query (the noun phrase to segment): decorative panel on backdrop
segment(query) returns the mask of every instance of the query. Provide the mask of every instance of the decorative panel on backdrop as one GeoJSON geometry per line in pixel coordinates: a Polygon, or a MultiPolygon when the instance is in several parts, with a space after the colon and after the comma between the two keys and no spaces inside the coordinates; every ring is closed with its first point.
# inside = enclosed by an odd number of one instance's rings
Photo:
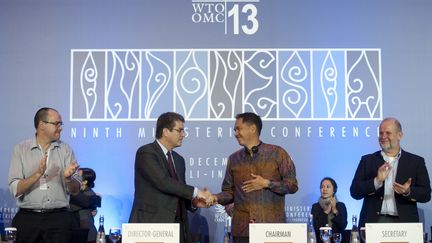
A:
{"type": "Polygon", "coordinates": [[[114,120],[118,121],[155,120],[160,113],[169,110],[181,113],[189,120],[232,120],[238,112],[250,111],[262,114],[263,120],[377,120],[382,118],[381,49],[159,49],[106,49],[73,49],[71,53],[71,120],[80,121],[95,121],[114,120]]]}

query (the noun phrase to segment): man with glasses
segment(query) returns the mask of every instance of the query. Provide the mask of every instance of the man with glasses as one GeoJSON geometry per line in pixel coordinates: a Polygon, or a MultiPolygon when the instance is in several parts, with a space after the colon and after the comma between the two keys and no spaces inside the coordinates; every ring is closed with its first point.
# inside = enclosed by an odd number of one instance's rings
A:
{"type": "Polygon", "coordinates": [[[180,223],[180,243],[191,243],[191,238],[189,232],[188,219],[186,210],[194,211],[196,207],[205,205],[205,201],[211,197],[211,193],[207,190],[202,191],[192,186],[186,184],[185,177],[185,159],[172,149],[180,147],[185,136],[184,126],[185,120],[180,114],[172,112],[167,112],[160,115],[157,121],[156,128],[156,140],[139,148],[136,153],[135,164],[135,189],[133,205],[129,220],[130,223],[180,223]]]}
{"type": "Polygon", "coordinates": [[[350,189],[351,196],[357,200],[363,199],[363,203],[360,215],[359,225],[363,226],[367,223],[391,223],[418,222],[420,221],[417,207],[417,203],[425,203],[430,201],[431,197],[431,189],[429,176],[424,158],[406,151],[402,149],[400,143],[403,137],[403,133],[401,123],[395,118],[390,117],[384,119],[379,126],[379,135],[378,140],[381,150],[373,153],[362,156],[354,176],[350,189]]]}
{"type": "Polygon", "coordinates": [[[50,242],[54,243],[63,242],[71,242],[72,217],[68,211],[69,203],[69,195],[79,193],[80,179],[76,172],[78,167],[72,148],[60,140],[60,135],[62,131],[62,120],[60,114],[55,109],[46,107],[38,110],[34,118],[34,124],[36,131],[35,136],[15,146],[10,163],[8,180],[9,190],[16,199],[19,210],[12,222],[12,226],[18,229],[16,242],[50,242]]]}

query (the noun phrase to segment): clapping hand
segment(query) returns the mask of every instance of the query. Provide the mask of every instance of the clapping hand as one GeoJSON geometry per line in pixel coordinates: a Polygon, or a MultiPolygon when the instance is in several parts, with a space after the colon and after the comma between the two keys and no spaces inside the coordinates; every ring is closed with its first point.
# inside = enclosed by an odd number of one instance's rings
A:
{"type": "Polygon", "coordinates": [[[72,178],[72,177],[79,167],[78,163],[76,161],[72,161],[64,170],[63,175],[65,179],[66,185],[67,183],[67,191],[73,195],[77,195],[79,193],[81,184],[80,182],[72,178]]]}
{"type": "Polygon", "coordinates": [[[72,161],[67,167],[64,171],[63,175],[66,179],[70,179],[71,176],[76,172],[79,167],[79,163],[78,165],[77,161],[72,161]]]}
{"type": "Polygon", "coordinates": [[[392,168],[392,166],[387,162],[380,166],[377,173],[377,179],[381,182],[385,181],[385,180],[389,174],[392,168]]]}
{"type": "Polygon", "coordinates": [[[37,173],[39,173],[40,176],[44,175],[45,171],[47,167],[46,162],[48,157],[46,153],[43,158],[40,161],[39,167],[37,173]]]}
{"type": "Polygon", "coordinates": [[[411,191],[410,192],[410,188],[412,181],[412,180],[410,177],[404,184],[400,184],[395,182],[394,184],[393,182],[393,189],[396,193],[400,194],[405,195],[409,194],[411,191]]]}

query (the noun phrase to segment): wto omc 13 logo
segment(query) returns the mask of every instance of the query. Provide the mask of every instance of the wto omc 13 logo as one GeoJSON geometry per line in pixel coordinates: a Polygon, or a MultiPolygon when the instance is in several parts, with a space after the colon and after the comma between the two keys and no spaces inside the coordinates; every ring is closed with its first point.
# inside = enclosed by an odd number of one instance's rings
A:
{"type": "Polygon", "coordinates": [[[251,35],[255,34],[259,30],[258,10],[256,5],[260,0],[226,0],[222,1],[218,0],[192,0],[192,6],[193,12],[191,16],[193,23],[200,24],[223,24],[225,34],[231,34],[238,35],[242,34],[251,35]]]}

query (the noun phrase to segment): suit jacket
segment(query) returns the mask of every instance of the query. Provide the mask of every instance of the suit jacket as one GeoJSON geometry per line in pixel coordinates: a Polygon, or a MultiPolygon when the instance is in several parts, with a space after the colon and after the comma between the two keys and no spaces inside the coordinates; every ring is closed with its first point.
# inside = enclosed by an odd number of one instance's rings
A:
{"type": "MultiPolygon", "coordinates": [[[[417,209],[417,202],[428,202],[431,198],[431,192],[430,181],[424,158],[402,150],[397,169],[395,181],[401,184],[405,183],[410,178],[412,178],[411,191],[408,196],[399,195],[395,193],[395,199],[400,222],[419,222],[419,217],[417,209]]],[[[355,200],[363,199],[363,203],[360,215],[359,225],[363,227],[365,223],[370,223],[377,222],[381,210],[384,193],[384,185],[375,191],[374,183],[374,179],[380,166],[385,163],[380,150],[374,153],[362,156],[351,185],[350,190],[351,195],[355,200]]]]}
{"type": "Polygon", "coordinates": [[[170,176],[168,168],[168,162],[166,156],[157,141],[143,146],[138,149],[136,153],[135,164],[135,178],[134,182],[135,186],[134,200],[129,220],[130,223],[175,223],[177,204],[179,200],[182,212],[181,219],[183,228],[186,238],[186,242],[191,242],[189,232],[187,213],[186,209],[191,210],[191,200],[193,196],[194,187],[185,184],[185,159],[173,150],[172,153],[177,175],[180,180],[175,180],[170,176]]]}
{"type": "MultiPolygon", "coordinates": [[[[316,234],[317,242],[323,242],[321,241],[319,228],[321,227],[325,227],[328,222],[328,215],[327,215],[319,204],[320,203],[316,203],[312,205],[311,215],[312,213],[313,217],[314,223],[313,221],[314,229],[316,234]]],[[[347,212],[345,204],[341,202],[337,202],[336,204],[336,208],[338,211],[338,215],[335,216],[332,220],[332,227],[333,233],[344,233],[346,227],[348,222],[347,221],[347,212]]]]}

